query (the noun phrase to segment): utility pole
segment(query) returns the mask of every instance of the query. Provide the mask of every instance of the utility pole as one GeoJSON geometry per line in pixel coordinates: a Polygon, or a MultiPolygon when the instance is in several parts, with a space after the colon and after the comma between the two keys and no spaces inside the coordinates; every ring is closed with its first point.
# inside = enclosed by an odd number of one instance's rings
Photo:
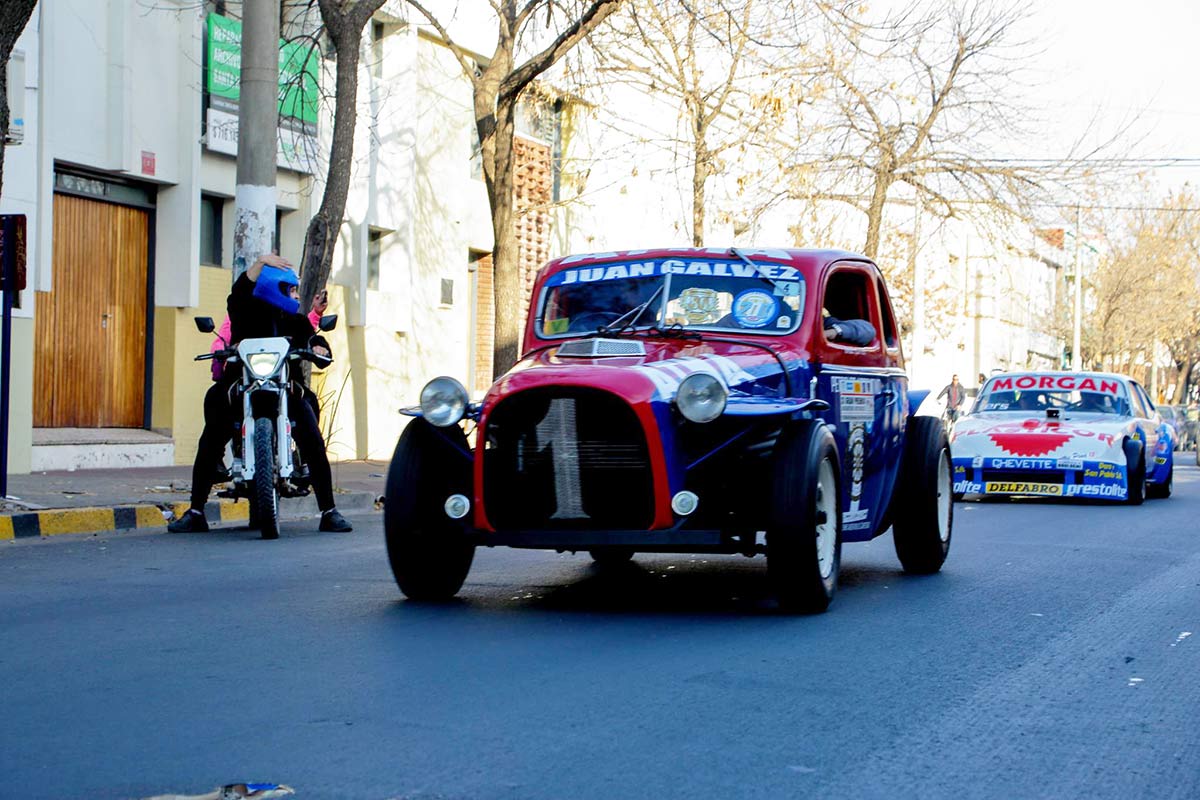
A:
{"type": "Polygon", "coordinates": [[[1076,211],[1074,246],[1074,273],[1075,277],[1072,358],[1072,370],[1077,371],[1082,370],[1081,346],[1082,279],[1080,251],[1081,225],[1081,207],[1077,202],[1076,211]]]}
{"type": "Polygon", "coordinates": [[[236,208],[233,267],[235,280],[261,255],[271,251],[274,239],[276,211],[276,162],[278,127],[279,0],[244,0],[241,50],[238,146],[235,202],[236,208]]]}
{"type": "Polygon", "coordinates": [[[912,308],[913,324],[911,344],[910,363],[915,366],[924,361],[925,331],[925,275],[920,263],[919,253],[920,245],[922,207],[920,194],[916,193],[914,204],[913,239],[910,251],[910,268],[912,272],[913,290],[912,308]]]}

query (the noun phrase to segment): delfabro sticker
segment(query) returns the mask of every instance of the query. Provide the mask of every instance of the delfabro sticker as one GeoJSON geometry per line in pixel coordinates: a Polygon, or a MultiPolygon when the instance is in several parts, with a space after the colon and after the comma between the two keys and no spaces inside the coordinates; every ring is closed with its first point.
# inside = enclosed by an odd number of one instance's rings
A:
{"type": "Polygon", "coordinates": [[[759,328],[764,327],[771,323],[777,315],[778,303],[775,297],[763,290],[753,289],[739,293],[732,304],[732,313],[736,321],[744,328],[759,328]]]}
{"type": "Polygon", "coordinates": [[[985,491],[989,493],[1021,494],[1055,496],[1062,496],[1064,487],[1060,484],[1025,482],[986,482],[985,491]]]}

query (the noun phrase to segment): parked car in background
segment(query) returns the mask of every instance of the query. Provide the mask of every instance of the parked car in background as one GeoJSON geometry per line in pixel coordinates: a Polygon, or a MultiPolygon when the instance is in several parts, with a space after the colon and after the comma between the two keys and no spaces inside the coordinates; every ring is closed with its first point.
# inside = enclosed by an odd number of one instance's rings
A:
{"type": "Polygon", "coordinates": [[[1182,449],[1179,445],[1181,438],[1181,430],[1185,421],[1185,417],[1177,406],[1167,405],[1163,404],[1156,407],[1163,422],[1171,427],[1173,435],[1173,440],[1176,444],[1178,449],[1182,449]]]}
{"type": "Polygon", "coordinates": [[[1196,450],[1198,439],[1200,439],[1200,408],[1194,405],[1188,406],[1176,406],[1182,421],[1178,427],[1180,441],[1178,449],[1185,450],[1196,450]]]}

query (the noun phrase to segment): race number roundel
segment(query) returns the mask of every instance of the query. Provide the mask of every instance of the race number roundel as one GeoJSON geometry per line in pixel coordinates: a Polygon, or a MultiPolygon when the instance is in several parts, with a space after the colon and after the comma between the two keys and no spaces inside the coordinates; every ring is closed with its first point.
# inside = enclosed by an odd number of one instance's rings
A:
{"type": "Polygon", "coordinates": [[[745,328],[759,328],[764,327],[772,322],[776,315],[778,304],[774,297],[765,291],[755,289],[742,292],[735,299],[732,306],[732,313],[738,324],[745,328]]]}

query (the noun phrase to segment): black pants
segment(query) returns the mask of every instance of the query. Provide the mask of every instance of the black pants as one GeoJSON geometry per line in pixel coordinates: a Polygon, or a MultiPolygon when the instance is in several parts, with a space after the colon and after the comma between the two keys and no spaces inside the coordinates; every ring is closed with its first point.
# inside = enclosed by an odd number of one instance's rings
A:
{"type": "MultiPolygon", "coordinates": [[[[242,419],[241,406],[235,409],[228,398],[232,384],[227,379],[213,384],[205,395],[204,404],[205,425],[200,438],[193,470],[191,507],[202,512],[212,488],[213,477],[223,458],[225,447],[235,433],[239,432],[242,419]]],[[[310,472],[310,478],[320,510],[324,511],[334,507],[331,471],[315,413],[316,398],[309,389],[303,394],[292,390],[288,397],[289,416],[292,423],[292,436],[310,472]]]]}

